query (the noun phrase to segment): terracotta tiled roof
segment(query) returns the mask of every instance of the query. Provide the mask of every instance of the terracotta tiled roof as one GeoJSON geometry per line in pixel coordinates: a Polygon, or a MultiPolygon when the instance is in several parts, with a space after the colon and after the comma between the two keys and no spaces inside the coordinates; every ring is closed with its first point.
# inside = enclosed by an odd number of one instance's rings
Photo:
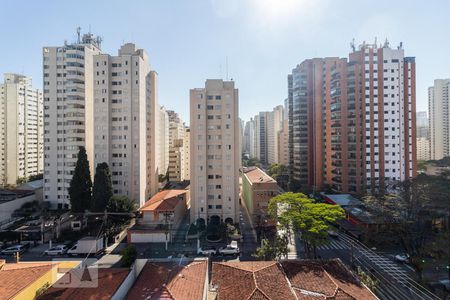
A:
{"type": "Polygon", "coordinates": [[[311,300],[373,300],[377,299],[366,287],[359,283],[349,270],[338,260],[322,261],[303,260],[295,261],[290,260],[281,262],[221,262],[213,263],[211,284],[217,287],[218,300],[229,300],[233,299],[254,300],[288,299],[311,300]]]}
{"type": "Polygon", "coordinates": [[[366,287],[362,285],[344,265],[339,260],[331,260],[323,262],[319,261],[291,261],[282,261],[283,268],[297,295],[306,292],[324,296],[327,299],[340,299],[344,300],[357,299],[362,299],[366,300],[377,299],[366,287]]]}
{"type": "MultiPolygon", "coordinates": [[[[64,299],[77,300],[106,300],[112,297],[128,275],[131,270],[124,268],[98,268],[98,287],[94,288],[84,288],[80,287],[62,288],[52,287],[46,291],[43,295],[38,298],[40,300],[51,300],[56,299],[60,300],[64,299]]],[[[59,280],[67,281],[66,276],[71,276],[70,272],[68,272],[59,280]]]]}
{"type": "Polygon", "coordinates": [[[187,190],[163,190],[155,195],[150,199],[146,202],[144,204],[140,209],[142,211],[151,211],[155,210],[164,211],[171,211],[175,209],[180,200],[176,197],[186,193],[187,193],[187,190]]]}
{"type": "Polygon", "coordinates": [[[259,168],[255,167],[256,168],[252,168],[246,171],[244,171],[244,175],[248,178],[249,182],[254,183],[269,183],[271,182],[276,183],[276,181],[271,177],[259,168]]]}
{"type": "Polygon", "coordinates": [[[126,298],[131,300],[138,299],[145,299],[149,300],[154,299],[189,300],[202,299],[207,275],[207,261],[193,261],[184,266],[179,266],[178,262],[149,262],[145,265],[133,287],[132,286],[126,298]]]}
{"type": "Polygon", "coordinates": [[[222,262],[220,263],[213,263],[212,272],[212,277],[211,281],[213,285],[217,285],[218,289],[218,300],[239,299],[262,299],[266,300],[279,299],[295,299],[294,295],[284,274],[280,264],[276,262],[222,262]]]}
{"type": "Polygon", "coordinates": [[[11,268],[7,267],[10,264],[5,264],[0,271],[0,299],[10,299],[12,298],[24,289],[33,283],[52,269],[52,264],[42,264],[39,266],[18,267],[22,264],[12,264],[11,268]]]}

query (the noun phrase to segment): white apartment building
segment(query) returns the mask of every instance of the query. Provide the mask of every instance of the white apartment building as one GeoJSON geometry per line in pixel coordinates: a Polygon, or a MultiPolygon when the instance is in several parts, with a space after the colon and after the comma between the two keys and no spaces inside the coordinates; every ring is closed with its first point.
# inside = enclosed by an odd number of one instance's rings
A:
{"type": "Polygon", "coordinates": [[[401,46],[396,49],[391,48],[386,40],[383,47],[365,44],[361,46],[359,51],[350,53],[350,63],[358,61],[364,68],[364,76],[365,82],[364,86],[365,122],[365,159],[364,157],[367,189],[377,187],[380,180],[388,179],[400,181],[414,177],[416,172],[415,103],[415,61],[413,57],[405,57],[401,46]]]}
{"type": "Polygon", "coordinates": [[[151,134],[150,129],[152,125],[152,114],[155,114],[156,96],[156,88],[151,79],[151,70],[147,55],[143,49],[137,49],[135,44],[127,43],[120,47],[117,57],[106,54],[94,55],[94,166],[104,162],[108,163],[112,176],[113,194],[118,195],[124,195],[134,200],[141,206],[149,197],[155,193],[154,184],[157,179],[157,174],[151,168],[152,155],[156,151],[152,150],[152,140],[148,138],[151,134]]]}
{"type": "Polygon", "coordinates": [[[70,44],[66,43],[61,46],[43,48],[44,114],[44,201],[49,201],[52,207],[69,207],[68,189],[70,185],[80,146],[85,146],[89,161],[91,176],[94,174],[94,62],[94,55],[101,54],[100,45],[100,40],[89,33],[82,36],[76,43],[70,44]]]}
{"type": "Polygon", "coordinates": [[[189,157],[186,157],[185,146],[184,142],[185,142],[184,136],[185,134],[185,127],[183,123],[178,114],[173,111],[168,110],[169,126],[169,158],[168,169],[169,181],[174,182],[180,182],[186,180],[185,176],[186,172],[185,169],[186,165],[185,160],[189,160],[189,157]]]}
{"type": "Polygon", "coordinates": [[[438,160],[450,155],[450,121],[449,117],[450,111],[449,99],[450,85],[450,79],[436,79],[433,86],[428,89],[429,132],[430,144],[430,159],[434,160],[438,160]]]}
{"type": "Polygon", "coordinates": [[[281,105],[274,107],[273,111],[269,112],[267,116],[267,162],[269,165],[279,163],[279,143],[278,139],[279,137],[278,133],[282,128],[282,124],[284,116],[284,107],[281,105]]]}
{"type": "Polygon", "coordinates": [[[162,175],[166,175],[168,169],[169,161],[169,117],[166,110],[163,106],[160,106],[159,110],[157,111],[156,130],[157,137],[156,142],[156,148],[157,162],[158,174],[162,175]]]}
{"type": "Polygon", "coordinates": [[[34,175],[43,173],[43,97],[41,91],[32,88],[32,83],[31,78],[17,74],[4,74],[4,82],[0,84],[0,185],[16,185],[18,179],[24,179],[34,175]]]}
{"type": "Polygon", "coordinates": [[[207,79],[204,88],[190,89],[190,100],[191,150],[190,154],[191,166],[191,221],[201,217],[208,222],[213,218],[219,218],[224,221],[230,218],[233,222],[237,221],[239,216],[239,175],[240,151],[239,140],[238,93],[233,81],[213,80],[207,79]]]}

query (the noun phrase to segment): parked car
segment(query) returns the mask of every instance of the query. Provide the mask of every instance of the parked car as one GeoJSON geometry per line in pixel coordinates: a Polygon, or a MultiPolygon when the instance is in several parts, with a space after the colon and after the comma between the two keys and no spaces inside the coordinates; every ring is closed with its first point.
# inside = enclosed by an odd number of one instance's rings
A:
{"type": "Polygon", "coordinates": [[[44,255],[62,255],[67,253],[68,249],[69,248],[65,245],[57,245],[53,247],[44,251],[44,255]]]}
{"type": "Polygon", "coordinates": [[[233,247],[230,245],[229,245],[225,247],[221,247],[218,251],[219,254],[224,255],[236,255],[240,253],[240,251],[238,247],[233,247]]]}
{"type": "Polygon", "coordinates": [[[328,230],[327,232],[329,236],[334,238],[338,238],[339,236],[337,232],[333,230],[328,230]]]}
{"type": "Polygon", "coordinates": [[[13,245],[15,246],[11,246],[1,251],[2,254],[5,255],[14,255],[17,253],[21,254],[26,251],[27,247],[28,249],[27,245],[13,245]]]}
{"type": "Polygon", "coordinates": [[[210,246],[201,248],[203,247],[198,248],[197,252],[199,255],[203,255],[207,256],[214,255],[217,253],[216,249],[213,247],[208,247],[210,246]]]}
{"type": "Polygon", "coordinates": [[[230,242],[229,246],[234,248],[238,248],[238,246],[237,241],[231,241],[231,244],[230,242]]]}
{"type": "Polygon", "coordinates": [[[409,255],[405,254],[398,254],[394,256],[394,258],[397,262],[404,263],[408,263],[409,261],[409,255]]]}

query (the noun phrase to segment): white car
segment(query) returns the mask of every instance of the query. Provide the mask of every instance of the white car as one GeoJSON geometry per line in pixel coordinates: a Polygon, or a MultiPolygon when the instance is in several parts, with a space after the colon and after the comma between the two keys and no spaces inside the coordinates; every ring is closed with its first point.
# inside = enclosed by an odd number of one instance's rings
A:
{"type": "Polygon", "coordinates": [[[21,254],[26,251],[26,246],[24,245],[15,245],[10,247],[9,247],[1,251],[2,254],[5,255],[15,255],[17,253],[21,254]]]}
{"type": "Polygon", "coordinates": [[[62,255],[67,253],[68,247],[65,245],[58,245],[44,251],[44,255],[62,255]]]}
{"type": "Polygon", "coordinates": [[[240,253],[240,251],[238,247],[234,247],[230,245],[228,245],[228,246],[220,248],[218,252],[219,254],[224,255],[236,255],[240,253]]]}
{"type": "Polygon", "coordinates": [[[202,247],[198,248],[197,253],[200,255],[210,256],[211,255],[215,255],[217,251],[216,250],[214,247],[207,247],[201,248],[202,247]]]}
{"type": "Polygon", "coordinates": [[[394,257],[397,262],[406,263],[410,262],[409,261],[409,256],[404,254],[397,254],[399,255],[395,255],[395,257],[394,257]]]}
{"type": "Polygon", "coordinates": [[[328,235],[333,238],[338,238],[339,236],[337,232],[333,230],[327,230],[328,235]]]}

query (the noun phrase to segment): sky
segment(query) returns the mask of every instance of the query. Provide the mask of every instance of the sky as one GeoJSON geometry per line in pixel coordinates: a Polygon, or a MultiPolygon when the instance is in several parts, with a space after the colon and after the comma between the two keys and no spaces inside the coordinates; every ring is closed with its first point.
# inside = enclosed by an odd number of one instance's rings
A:
{"type": "Polygon", "coordinates": [[[117,51],[124,42],[133,42],[148,53],[151,66],[159,75],[158,95],[160,104],[179,113],[184,121],[189,124],[189,89],[204,87],[205,80],[218,78],[233,79],[239,91],[240,118],[247,120],[261,111],[265,111],[283,103],[287,95],[287,76],[296,65],[308,58],[331,56],[348,57],[352,38],[357,46],[364,41],[373,43],[376,37],[379,44],[387,38],[393,48],[403,41],[406,56],[416,56],[417,111],[427,110],[427,88],[438,78],[450,78],[450,1],[388,0],[369,1],[353,0],[207,0],[93,1],[18,1],[0,0],[0,73],[13,72],[31,76],[35,87],[42,88],[42,47],[63,45],[64,41],[76,42],[76,28],[80,25],[82,32],[90,32],[103,38],[102,51],[117,56],[117,51]]]}

